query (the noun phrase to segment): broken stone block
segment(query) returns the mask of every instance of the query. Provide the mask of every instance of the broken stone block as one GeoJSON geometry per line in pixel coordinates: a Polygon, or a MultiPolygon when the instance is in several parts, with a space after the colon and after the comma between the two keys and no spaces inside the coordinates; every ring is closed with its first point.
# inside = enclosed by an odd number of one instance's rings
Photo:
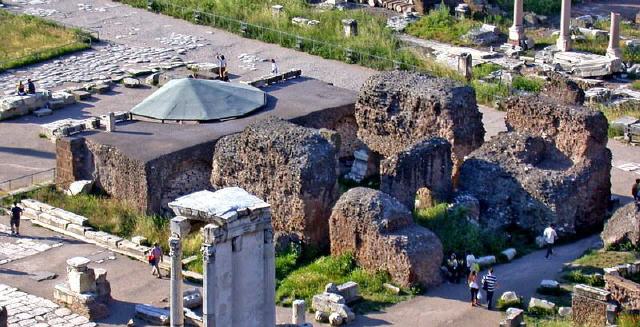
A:
{"type": "Polygon", "coordinates": [[[74,182],[70,184],[68,191],[68,195],[74,196],[80,194],[86,194],[90,192],[93,186],[93,181],[89,180],[80,180],[74,182]]]}
{"type": "Polygon", "coordinates": [[[391,156],[426,138],[435,137],[442,137],[452,144],[453,160],[455,167],[459,167],[466,156],[483,143],[485,131],[482,122],[482,115],[478,109],[473,89],[450,80],[432,77],[424,74],[401,71],[389,71],[372,76],[362,87],[357,101],[355,114],[358,125],[358,137],[373,151],[384,156],[391,156]]]}
{"type": "Polygon", "coordinates": [[[506,291],[508,292],[504,292],[501,296],[500,299],[505,302],[510,302],[519,300],[519,299],[516,293],[512,291],[506,291]]]}
{"type": "Polygon", "coordinates": [[[380,177],[381,181],[380,190],[390,195],[398,200],[412,211],[415,205],[416,193],[421,189],[429,189],[429,197],[432,202],[444,203],[448,201],[453,188],[452,179],[453,164],[451,158],[451,146],[445,139],[437,137],[417,142],[403,151],[388,157],[380,162],[380,177]]]}
{"type": "Polygon", "coordinates": [[[521,327],[524,322],[524,310],[516,308],[509,308],[507,311],[505,319],[500,323],[500,327],[521,327]]]}
{"type": "Polygon", "coordinates": [[[201,292],[197,289],[193,289],[191,290],[187,290],[183,292],[183,306],[186,308],[193,309],[202,306],[203,300],[203,298],[201,292]]]}
{"type": "Polygon", "coordinates": [[[501,252],[508,260],[509,261],[513,260],[515,257],[517,253],[516,249],[514,248],[508,248],[510,249],[506,249],[501,252]]]}
{"type": "Polygon", "coordinates": [[[241,133],[224,137],[217,142],[213,158],[211,177],[211,183],[216,189],[228,186],[238,186],[264,199],[271,205],[273,227],[276,235],[293,235],[304,243],[326,248],[329,232],[328,219],[333,205],[338,196],[336,152],[335,147],[324,138],[318,130],[302,127],[277,118],[269,118],[250,125],[241,133]]]}
{"type": "Polygon", "coordinates": [[[74,97],[77,100],[75,101],[80,101],[90,99],[91,97],[91,93],[85,91],[79,90],[75,90],[70,92],[74,97]]]}
{"type": "Polygon", "coordinates": [[[137,88],[141,86],[141,84],[139,80],[134,78],[124,78],[123,81],[124,86],[128,88],[137,88]]]}
{"type": "Polygon", "coordinates": [[[158,325],[165,326],[169,325],[169,320],[170,314],[169,310],[164,309],[155,307],[148,305],[144,305],[140,304],[135,306],[136,317],[145,321],[158,325]]]}
{"type": "Polygon", "coordinates": [[[69,287],[71,291],[82,294],[83,293],[88,293],[96,291],[96,287],[95,274],[93,269],[86,269],[82,271],[74,270],[69,270],[68,275],[69,287]]]}
{"type": "Polygon", "coordinates": [[[54,112],[51,109],[47,108],[42,108],[37,110],[36,110],[32,113],[37,117],[41,117],[50,115],[54,112]]]}
{"type": "Polygon", "coordinates": [[[342,195],[334,207],[329,223],[330,227],[331,251],[332,255],[340,255],[346,253],[352,253],[360,266],[370,271],[387,270],[396,284],[405,287],[410,287],[416,283],[426,287],[437,285],[441,282],[440,267],[443,255],[441,243],[437,236],[427,229],[415,224],[411,212],[401,203],[387,194],[382,192],[366,188],[359,187],[351,189],[342,195]]]}
{"type": "Polygon", "coordinates": [[[139,236],[133,236],[131,239],[132,242],[138,245],[146,245],[148,242],[146,237],[137,235],[139,236]]]}
{"type": "Polygon", "coordinates": [[[603,241],[605,246],[609,246],[619,244],[625,241],[629,241],[631,244],[636,245],[640,244],[640,211],[637,210],[635,203],[630,203],[616,210],[611,218],[607,222],[601,235],[603,241]]]}
{"type": "Polygon", "coordinates": [[[559,307],[558,310],[558,314],[562,317],[570,317],[572,313],[572,308],[570,307],[559,307]]]}
{"type": "Polygon", "coordinates": [[[343,317],[341,316],[337,313],[331,313],[329,316],[329,322],[330,326],[338,326],[342,325],[343,321],[343,317]]]}
{"type": "Polygon", "coordinates": [[[86,231],[92,231],[93,229],[89,227],[79,225],[75,224],[68,224],[66,228],[66,230],[72,233],[76,234],[80,236],[84,236],[86,231]]]}
{"type": "Polygon", "coordinates": [[[69,221],[71,223],[79,225],[86,225],[88,220],[86,217],[78,215],[74,213],[73,213],[59,208],[55,208],[49,211],[50,214],[62,219],[69,221]]]}
{"type": "Polygon", "coordinates": [[[476,263],[482,267],[488,267],[495,264],[496,262],[496,257],[494,256],[484,256],[476,259],[475,263],[476,263]]]}
{"type": "Polygon", "coordinates": [[[542,280],[540,284],[540,286],[541,288],[556,289],[560,287],[560,283],[554,280],[542,280]]]}
{"type": "Polygon", "coordinates": [[[314,315],[314,317],[315,321],[323,323],[328,323],[329,318],[329,314],[325,312],[321,311],[316,311],[314,315]]]}
{"type": "Polygon", "coordinates": [[[533,308],[540,308],[546,310],[555,311],[555,304],[549,301],[532,297],[530,300],[528,307],[530,311],[533,308]]]}
{"type": "Polygon", "coordinates": [[[150,249],[149,247],[139,245],[131,241],[124,239],[122,239],[117,245],[118,249],[120,249],[132,255],[133,256],[140,257],[144,257],[146,254],[150,249]]]}
{"type": "Polygon", "coordinates": [[[358,284],[352,281],[350,281],[343,284],[337,286],[336,290],[338,294],[344,297],[346,303],[348,304],[358,300],[362,298],[359,292],[359,288],[358,284]]]}

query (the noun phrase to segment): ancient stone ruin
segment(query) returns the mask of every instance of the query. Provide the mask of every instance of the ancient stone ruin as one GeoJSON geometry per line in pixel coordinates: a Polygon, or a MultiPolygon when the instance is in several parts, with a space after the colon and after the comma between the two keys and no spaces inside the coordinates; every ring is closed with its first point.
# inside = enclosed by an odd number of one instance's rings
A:
{"type": "Polygon", "coordinates": [[[108,305],[111,300],[111,290],[110,283],[106,280],[107,272],[103,269],[95,269],[87,267],[91,260],[83,257],[75,257],[67,260],[67,269],[68,275],[67,282],[56,285],[54,291],[54,298],[57,303],[68,307],[74,312],[93,320],[105,318],[109,315],[109,310],[108,305]]]}
{"type": "Polygon", "coordinates": [[[443,256],[442,244],[436,235],[429,230],[414,224],[411,212],[404,205],[385,193],[371,189],[359,187],[351,189],[342,195],[334,207],[330,221],[331,255],[340,255],[352,252],[359,265],[370,271],[385,270],[389,272],[394,282],[403,287],[408,287],[417,284],[427,287],[438,285],[441,281],[440,266],[443,256]]]}
{"type": "Polygon", "coordinates": [[[378,74],[370,78],[362,87],[356,106],[356,119],[358,123],[358,136],[371,150],[386,157],[391,156],[426,138],[435,137],[442,137],[451,143],[455,168],[462,164],[464,157],[483,143],[485,131],[482,122],[482,116],[477,107],[474,90],[451,80],[432,77],[424,74],[401,71],[390,71],[378,74]]]}
{"type": "Polygon", "coordinates": [[[571,234],[584,232],[597,228],[602,224],[610,199],[610,182],[611,154],[607,147],[607,121],[602,113],[583,107],[560,105],[544,97],[530,96],[506,99],[504,106],[507,110],[506,122],[509,132],[500,134],[472,153],[461,169],[459,190],[477,198],[480,202],[480,222],[494,228],[512,225],[540,232],[548,223],[555,222],[560,233],[571,234]]]}
{"type": "Polygon", "coordinates": [[[446,202],[452,191],[451,173],[452,175],[451,146],[444,138],[430,138],[417,143],[409,147],[404,151],[389,157],[381,162],[380,167],[381,183],[380,190],[394,197],[408,208],[413,209],[417,192],[420,190],[422,200],[429,204],[446,202]]]}
{"type": "Polygon", "coordinates": [[[634,203],[630,203],[618,209],[607,222],[601,235],[603,241],[605,246],[617,245],[627,241],[636,246],[640,244],[640,213],[634,203]]]}
{"type": "Polygon", "coordinates": [[[273,219],[273,226],[277,236],[291,236],[313,245],[326,246],[328,234],[328,218],[331,213],[331,207],[337,198],[336,149],[318,130],[303,127],[275,118],[270,118],[249,126],[241,133],[222,138],[217,144],[213,158],[211,181],[215,188],[238,186],[265,199],[272,205],[273,219]]]}

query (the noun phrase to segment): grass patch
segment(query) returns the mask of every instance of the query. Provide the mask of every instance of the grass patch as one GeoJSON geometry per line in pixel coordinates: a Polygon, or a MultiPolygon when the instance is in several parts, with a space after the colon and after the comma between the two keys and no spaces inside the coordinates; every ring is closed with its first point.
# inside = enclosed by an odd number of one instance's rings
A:
{"type": "Polygon", "coordinates": [[[589,250],[581,257],[573,261],[573,264],[577,266],[587,267],[603,269],[626,263],[632,263],[638,259],[638,254],[631,252],[610,251],[604,250],[589,250]]]}
{"type": "Polygon", "coordinates": [[[534,307],[532,308],[528,308],[527,311],[528,315],[538,317],[547,317],[555,315],[555,311],[550,309],[546,309],[541,307],[534,307]]]}
{"type": "Polygon", "coordinates": [[[427,228],[434,232],[440,239],[443,245],[443,249],[446,254],[451,252],[462,253],[466,251],[471,251],[475,256],[492,255],[496,255],[505,249],[511,247],[516,248],[518,255],[523,255],[530,252],[532,248],[532,243],[528,236],[518,231],[486,230],[474,223],[467,220],[465,211],[460,209],[448,210],[448,204],[439,204],[433,207],[417,210],[414,215],[415,221],[422,226],[427,228]]]}
{"type": "Polygon", "coordinates": [[[640,80],[637,80],[631,83],[631,88],[635,90],[640,90],[640,80]]]}
{"type": "Polygon", "coordinates": [[[529,315],[525,315],[525,321],[527,326],[534,327],[574,327],[570,318],[563,318],[555,316],[551,317],[534,317],[529,315]]]}
{"type": "Polygon", "coordinates": [[[493,63],[484,63],[473,67],[473,78],[478,79],[486,77],[492,73],[499,70],[504,69],[500,65],[493,63]]]}
{"type": "Polygon", "coordinates": [[[640,326],[640,315],[637,314],[625,313],[620,315],[619,316],[617,320],[617,326],[620,327],[636,327],[640,326]]]}
{"type": "Polygon", "coordinates": [[[469,19],[459,20],[450,14],[449,7],[445,5],[437,9],[429,11],[429,13],[413,24],[409,25],[406,30],[408,34],[425,39],[433,39],[438,41],[460,45],[468,45],[469,43],[461,37],[466,34],[472,29],[481,25],[481,23],[469,19]]]}
{"type": "MultiPolygon", "coordinates": [[[[66,196],[51,186],[42,188],[13,197],[7,197],[1,200],[4,206],[10,206],[14,200],[31,198],[68,211],[87,217],[89,225],[95,229],[126,238],[138,235],[146,237],[150,243],[158,242],[166,253],[168,253],[169,219],[155,215],[146,215],[129,203],[100,194],[81,194],[74,196],[66,196]]],[[[184,257],[199,254],[203,236],[198,232],[193,232],[183,242],[184,257]]]]}
{"type": "Polygon", "coordinates": [[[604,280],[601,274],[600,275],[592,274],[588,274],[584,273],[580,268],[576,270],[572,270],[565,274],[564,273],[563,279],[571,283],[578,284],[585,284],[596,287],[604,287],[604,280]]]}
{"type": "Polygon", "coordinates": [[[89,48],[90,37],[78,29],[69,29],[41,18],[27,15],[15,15],[5,10],[0,9],[0,55],[0,71],[34,63],[42,61],[65,54],[89,48]]]}
{"type": "Polygon", "coordinates": [[[471,84],[476,92],[476,98],[478,103],[494,107],[495,102],[510,95],[511,91],[510,87],[506,84],[502,83],[484,82],[485,81],[474,80],[471,84]]]}
{"type": "Polygon", "coordinates": [[[386,306],[406,300],[413,296],[418,291],[414,290],[405,290],[404,296],[390,293],[383,287],[384,283],[390,282],[390,278],[386,272],[369,273],[356,266],[355,261],[351,255],[344,255],[337,257],[326,256],[321,257],[310,263],[294,269],[292,254],[278,255],[276,260],[277,274],[283,278],[278,280],[278,286],[276,292],[276,302],[283,305],[290,305],[294,299],[303,299],[309,303],[314,295],[322,292],[326,284],[331,282],[338,284],[349,281],[353,281],[359,284],[361,294],[364,298],[352,306],[355,312],[359,314],[380,309],[386,306]]]}
{"type": "Polygon", "coordinates": [[[522,76],[515,76],[512,82],[512,88],[523,91],[535,93],[539,93],[542,89],[544,82],[542,79],[534,78],[529,78],[522,76]]]}
{"type": "Polygon", "coordinates": [[[496,306],[497,309],[501,311],[505,311],[509,308],[517,308],[524,309],[524,305],[522,297],[520,297],[516,300],[505,301],[501,299],[498,299],[496,306]]]}

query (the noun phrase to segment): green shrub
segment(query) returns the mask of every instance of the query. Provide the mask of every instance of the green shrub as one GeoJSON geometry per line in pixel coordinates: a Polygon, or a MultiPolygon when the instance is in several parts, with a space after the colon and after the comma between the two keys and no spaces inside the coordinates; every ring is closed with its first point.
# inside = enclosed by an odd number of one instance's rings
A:
{"type": "Polygon", "coordinates": [[[289,306],[294,299],[303,299],[309,303],[314,295],[323,291],[326,284],[331,282],[338,284],[349,281],[353,281],[359,284],[360,290],[364,300],[354,305],[354,311],[361,313],[379,309],[383,307],[409,298],[413,295],[412,290],[407,290],[408,295],[398,295],[389,293],[382,285],[391,281],[387,272],[368,272],[356,266],[354,259],[350,254],[336,257],[326,256],[318,259],[309,264],[296,269],[291,272],[280,282],[276,292],[276,301],[280,304],[289,306]]]}
{"type": "Polygon", "coordinates": [[[495,102],[510,95],[510,89],[507,84],[499,83],[492,83],[475,80],[472,82],[472,86],[475,90],[478,103],[490,106],[494,106],[495,102]]]}
{"type": "Polygon", "coordinates": [[[473,77],[477,79],[483,78],[487,76],[496,71],[502,70],[502,66],[492,63],[485,63],[483,64],[477,65],[473,67],[473,77]]]}
{"type": "Polygon", "coordinates": [[[450,14],[449,7],[444,5],[438,9],[432,10],[426,15],[416,22],[408,26],[406,30],[407,33],[423,39],[432,39],[444,42],[456,44],[468,44],[461,38],[473,28],[481,25],[480,23],[469,19],[465,20],[458,20],[450,14]]]}
{"type": "Polygon", "coordinates": [[[585,274],[582,270],[574,270],[570,271],[563,276],[564,279],[569,282],[579,284],[585,284],[596,287],[604,287],[604,281],[601,275],[589,274],[585,274]]]}
{"type": "Polygon", "coordinates": [[[623,128],[619,126],[615,126],[609,125],[608,130],[608,137],[611,138],[622,136],[624,135],[624,130],[623,128]]]}
{"type": "Polygon", "coordinates": [[[547,309],[539,307],[533,307],[527,309],[528,314],[533,316],[540,317],[550,316],[555,315],[555,311],[551,309],[547,309]]]}
{"type": "Polygon", "coordinates": [[[631,88],[636,90],[640,90],[640,80],[637,80],[632,83],[631,84],[631,88]]]}
{"type": "Polygon", "coordinates": [[[636,327],[640,326],[640,315],[636,314],[626,313],[622,313],[624,314],[619,315],[617,321],[617,323],[618,327],[636,327]]]}
{"type": "Polygon", "coordinates": [[[512,82],[512,87],[519,90],[536,93],[540,92],[544,84],[543,80],[535,78],[529,78],[521,76],[516,76],[512,82]]]}
{"type": "Polygon", "coordinates": [[[501,299],[498,299],[496,306],[497,309],[501,311],[505,311],[509,308],[517,308],[524,309],[524,306],[522,297],[519,297],[517,300],[505,301],[501,299]]]}

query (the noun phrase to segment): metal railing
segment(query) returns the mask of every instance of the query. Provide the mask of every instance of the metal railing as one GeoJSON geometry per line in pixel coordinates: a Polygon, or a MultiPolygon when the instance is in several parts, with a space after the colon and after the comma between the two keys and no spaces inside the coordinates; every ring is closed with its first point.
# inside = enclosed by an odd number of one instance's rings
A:
{"type": "Polygon", "coordinates": [[[401,60],[396,60],[339,45],[326,42],[260,25],[249,23],[244,21],[210,12],[180,6],[170,2],[161,0],[148,0],[146,9],[187,20],[196,24],[219,28],[247,38],[255,39],[269,43],[278,44],[284,47],[291,48],[302,51],[328,59],[342,60],[348,63],[357,64],[376,69],[400,69],[420,71],[426,71],[420,67],[401,60]]]}
{"type": "Polygon", "coordinates": [[[47,170],[46,170],[23,176],[3,181],[0,181],[0,191],[8,193],[19,189],[41,184],[50,183],[55,181],[56,172],[56,168],[52,168],[47,170]]]}

